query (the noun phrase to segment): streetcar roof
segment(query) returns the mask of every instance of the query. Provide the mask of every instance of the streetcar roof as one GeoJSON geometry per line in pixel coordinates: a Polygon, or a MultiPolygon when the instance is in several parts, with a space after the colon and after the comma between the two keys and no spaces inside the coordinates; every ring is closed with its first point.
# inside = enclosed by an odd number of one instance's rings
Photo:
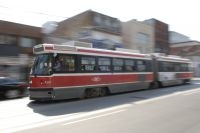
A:
{"type": "Polygon", "coordinates": [[[167,55],[163,54],[161,55],[151,54],[154,55],[155,59],[156,57],[158,61],[163,61],[176,62],[180,62],[191,63],[191,60],[186,58],[181,57],[176,55],[167,55]]]}
{"type": "Polygon", "coordinates": [[[101,49],[93,48],[83,47],[67,45],[55,44],[41,44],[34,46],[33,50],[34,54],[52,53],[60,53],[77,54],[91,55],[102,56],[107,56],[114,57],[112,56],[123,57],[138,58],[149,59],[152,57],[148,54],[143,54],[139,53],[136,51],[131,52],[131,50],[111,50],[101,49]]]}

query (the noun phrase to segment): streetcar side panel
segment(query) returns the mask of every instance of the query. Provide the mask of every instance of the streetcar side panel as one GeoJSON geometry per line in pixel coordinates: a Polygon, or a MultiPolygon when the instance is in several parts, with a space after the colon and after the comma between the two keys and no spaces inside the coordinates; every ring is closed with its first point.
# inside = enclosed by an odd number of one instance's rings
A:
{"type": "Polygon", "coordinates": [[[157,81],[159,82],[160,86],[164,86],[177,85],[183,84],[190,81],[193,75],[191,69],[190,70],[191,61],[190,63],[189,59],[181,58],[176,58],[164,57],[166,58],[157,57],[157,63],[156,65],[158,69],[157,70],[157,81]]]}

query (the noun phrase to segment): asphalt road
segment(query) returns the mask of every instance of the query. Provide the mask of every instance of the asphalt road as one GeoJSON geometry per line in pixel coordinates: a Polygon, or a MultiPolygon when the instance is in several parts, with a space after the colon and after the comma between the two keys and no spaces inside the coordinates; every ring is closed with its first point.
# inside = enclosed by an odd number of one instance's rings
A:
{"type": "Polygon", "coordinates": [[[47,103],[38,103],[30,101],[28,98],[8,100],[0,101],[0,132],[2,133],[6,132],[33,133],[46,133],[44,132],[52,133],[56,132],[61,133],[114,133],[118,132],[129,133],[181,133],[199,133],[200,129],[200,114],[199,116],[200,108],[200,81],[196,80],[190,85],[177,86],[164,88],[160,89],[140,91],[137,92],[114,95],[106,97],[97,98],[82,100],[69,100],[47,103]]]}

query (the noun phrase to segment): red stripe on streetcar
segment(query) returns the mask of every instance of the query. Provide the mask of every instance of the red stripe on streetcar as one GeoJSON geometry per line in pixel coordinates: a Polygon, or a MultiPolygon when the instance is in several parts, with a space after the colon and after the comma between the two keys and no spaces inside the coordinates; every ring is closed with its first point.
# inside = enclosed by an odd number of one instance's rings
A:
{"type": "MultiPolygon", "coordinates": [[[[81,75],[75,76],[55,76],[51,78],[51,81],[50,80],[49,78],[39,77],[36,78],[32,77],[33,84],[30,86],[31,88],[46,87],[50,87],[50,84],[46,84],[44,83],[49,83],[51,82],[51,86],[54,87],[65,87],[82,86],[92,85],[105,84],[121,84],[138,82],[140,74],[126,75],[127,74],[121,75],[121,74],[119,75],[87,75],[79,76],[81,75]]],[[[145,81],[152,81],[153,79],[153,75],[151,74],[146,74],[145,81]]]]}
{"type": "Polygon", "coordinates": [[[37,87],[44,88],[48,88],[52,87],[52,79],[54,78],[50,77],[31,77],[30,79],[32,82],[32,84],[30,84],[30,87],[37,87]]]}
{"type": "Polygon", "coordinates": [[[68,76],[64,77],[62,76],[54,77],[54,86],[58,87],[69,86],[83,86],[87,85],[104,84],[120,83],[127,82],[133,82],[137,81],[137,77],[139,76],[135,75],[131,75],[133,76],[128,75],[124,76],[120,75],[114,75],[116,76],[110,75],[100,75],[98,76],[77,76],[79,77],[73,76],[68,76]]]}
{"type": "Polygon", "coordinates": [[[177,73],[176,76],[178,78],[190,78],[194,75],[191,73],[177,73]]]}
{"type": "Polygon", "coordinates": [[[146,74],[145,76],[147,76],[144,78],[148,81],[152,81],[153,79],[153,74],[146,74]]]}

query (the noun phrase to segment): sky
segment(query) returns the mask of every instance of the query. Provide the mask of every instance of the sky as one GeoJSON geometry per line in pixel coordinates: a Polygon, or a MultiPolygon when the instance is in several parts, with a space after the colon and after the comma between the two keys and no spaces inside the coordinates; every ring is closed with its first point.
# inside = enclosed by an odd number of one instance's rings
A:
{"type": "Polygon", "coordinates": [[[198,0],[0,0],[0,20],[4,20],[19,23],[35,26],[42,26],[45,22],[50,21],[58,21],[58,22],[90,9],[109,16],[117,18],[123,22],[133,19],[137,19],[138,21],[142,21],[147,19],[154,18],[169,24],[169,30],[178,32],[187,36],[192,40],[200,41],[200,34],[199,30],[200,20],[200,8],[198,0]]]}

